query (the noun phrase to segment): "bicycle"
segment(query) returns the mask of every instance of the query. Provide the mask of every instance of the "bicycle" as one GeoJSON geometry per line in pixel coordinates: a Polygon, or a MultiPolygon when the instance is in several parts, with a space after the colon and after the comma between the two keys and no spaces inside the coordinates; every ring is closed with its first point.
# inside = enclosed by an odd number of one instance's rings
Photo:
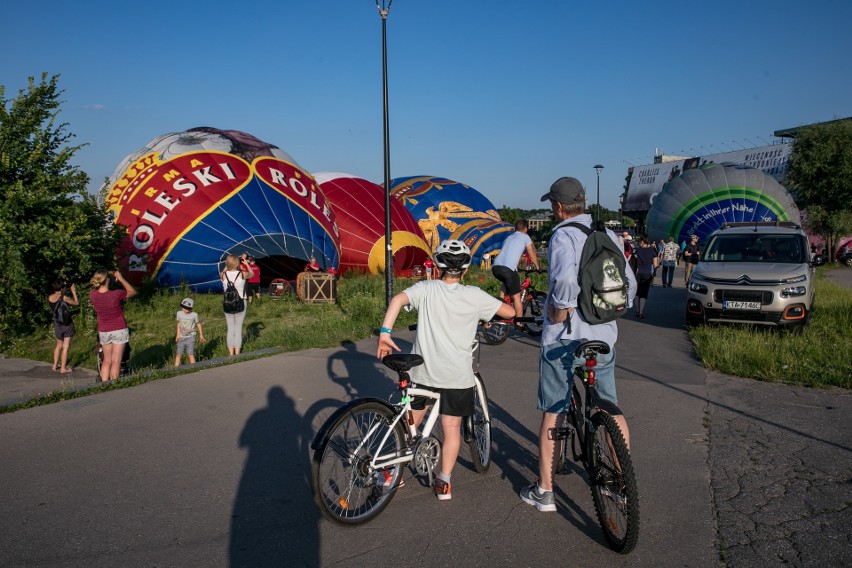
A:
{"type": "MultiPolygon", "coordinates": [[[[403,467],[412,463],[416,474],[428,477],[428,485],[432,485],[435,470],[440,462],[441,442],[431,435],[440,413],[440,393],[419,388],[410,381],[409,370],[423,363],[422,356],[415,354],[391,354],[382,359],[383,364],[397,373],[400,401],[395,403],[376,398],[357,399],[346,404],[333,413],[322,426],[311,444],[313,454],[311,480],[314,499],[323,515],[334,522],[352,525],[366,522],[374,518],[389,504],[401,482],[403,467]],[[424,396],[434,401],[431,409],[424,418],[422,432],[416,430],[411,409],[411,396],[424,396]]],[[[479,371],[479,343],[475,340],[471,348],[474,352],[474,414],[462,420],[463,441],[468,444],[475,470],[479,473],[486,473],[491,463],[491,422],[484,382],[479,371]]]]}
{"type": "Polygon", "coordinates": [[[610,348],[604,341],[583,341],[574,351],[575,367],[569,405],[565,414],[567,425],[549,430],[549,437],[554,440],[564,440],[556,469],[557,474],[568,474],[567,468],[569,439],[573,461],[582,463],[587,473],[596,512],[606,540],[612,549],[622,554],[628,554],[637,544],[639,527],[639,497],[630,454],[620,428],[613,416],[622,414],[616,404],[599,398],[595,384],[595,369],[598,354],[610,353],[610,348]],[[585,397],[581,397],[577,381],[581,382],[585,389],[585,397]]]}
{"type": "MultiPolygon", "coordinates": [[[[527,333],[533,336],[537,336],[541,334],[540,319],[543,313],[543,302],[544,294],[535,288],[529,275],[533,273],[546,273],[546,270],[522,269],[518,271],[525,274],[525,278],[521,284],[521,300],[524,320],[515,319],[515,321],[526,321],[534,323],[526,326],[527,333]]],[[[509,334],[511,319],[495,320],[483,323],[480,329],[480,333],[484,341],[490,345],[499,345],[506,341],[509,334]]],[[[506,293],[503,300],[506,304],[513,305],[512,297],[506,293]]]]}

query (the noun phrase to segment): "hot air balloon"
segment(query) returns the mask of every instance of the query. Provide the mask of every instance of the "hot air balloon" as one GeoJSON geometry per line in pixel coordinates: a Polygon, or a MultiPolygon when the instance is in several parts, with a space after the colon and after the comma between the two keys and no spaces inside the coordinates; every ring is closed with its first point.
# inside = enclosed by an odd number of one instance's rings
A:
{"type": "Polygon", "coordinates": [[[126,157],[116,171],[104,199],[105,205],[114,215],[115,222],[127,226],[129,235],[119,250],[120,263],[131,281],[139,282],[148,275],[167,287],[185,282],[195,291],[221,290],[218,272],[226,255],[246,252],[255,257],[261,268],[262,286],[277,278],[293,279],[313,255],[323,268],[336,267],[339,262],[339,238],[334,212],[311,174],[304,170],[285,152],[244,132],[203,127],[164,135],[153,140],[143,149],[126,157]]]}
{"type": "MultiPolygon", "coordinates": [[[[315,178],[334,210],[340,233],[341,254],[340,271],[353,270],[374,273],[384,272],[385,263],[385,193],[382,187],[364,179],[343,173],[316,173],[315,178]]],[[[404,273],[423,263],[431,254],[420,228],[411,214],[399,201],[391,199],[391,241],[393,249],[393,265],[395,273],[404,273]]]]}
{"type": "Polygon", "coordinates": [[[673,235],[678,243],[688,239],[690,235],[697,234],[702,243],[712,232],[726,223],[737,222],[792,221],[800,225],[800,213],[789,192],[771,176],[753,167],[731,163],[714,164],[708,163],[698,168],[687,170],[664,185],[662,191],[653,196],[646,222],[650,239],[657,240],[673,235]]]}
{"type": "Polygon", "coordinates": [[[514,229],[513,225],[503,222],[493,204],[478,191],[466,185],[449,179],[429,176],[413,176],[391,180],[392,196],[402,202],[419,224],[430,250],[434,250],[441,241],[447,239],[463,240],[471,249],[474,265],[480,264],[484,254],[499,251],[503,241],[514,229]]]}

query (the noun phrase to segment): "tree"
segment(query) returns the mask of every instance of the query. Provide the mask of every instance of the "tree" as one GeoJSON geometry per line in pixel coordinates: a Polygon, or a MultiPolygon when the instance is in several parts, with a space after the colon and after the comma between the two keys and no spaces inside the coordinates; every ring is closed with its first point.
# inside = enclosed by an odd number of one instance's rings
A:
{"type": "Polygon", "coordinates": [[[112,224],[106,213],[86,190],[89,177],[70,161],[81,146],[68,145],[74,135],[67,131],[67,123],[57,123],[61,91],[58,87],[58,74],[50,77],[44,72],[39,83],[31,76],[27,89],[20,90],[16,99],[6,99],[4,86],[0,86],[0,265],[4,266],[0,290],[0,338],[26,332],[51,320],[45,299],[56,279],[83,281],[97,266],[114,266],[114,251],[125,230],[112,224]]]}
{"type": "Polygon", "coordinates": [[[832,261],[838,238],[852,232],[852,120],[844,119],[803,127],[798,133],[793,145],[785,182],[796,194],[798,204],[806,210],[806,223],[809,229],[825,239],[830,261],[832,261]]]}

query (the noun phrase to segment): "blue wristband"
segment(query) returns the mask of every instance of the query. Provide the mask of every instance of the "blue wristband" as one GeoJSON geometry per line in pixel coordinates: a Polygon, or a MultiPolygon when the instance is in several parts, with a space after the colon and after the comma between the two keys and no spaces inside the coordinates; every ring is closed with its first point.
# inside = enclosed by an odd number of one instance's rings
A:
{"type": "Polygon", "coordinates": [[[392,330],[388,328],[384,327],[381,327],[380,329],[380,333],[386,333],[391,334],[392,332],[392,330]]]}

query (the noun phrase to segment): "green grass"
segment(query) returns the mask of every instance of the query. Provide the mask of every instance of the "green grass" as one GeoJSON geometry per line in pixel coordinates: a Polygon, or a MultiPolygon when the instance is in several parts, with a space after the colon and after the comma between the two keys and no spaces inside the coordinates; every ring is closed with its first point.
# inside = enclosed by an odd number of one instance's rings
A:
{"type": "Polygon", "coordinates": [[[702,326],[691,329],[690,333],[698,358],[706,368],[731,375],[768,381],[816,387],[831,387],[852,388],[852,291],[819,277],[816,282],[815,307],[810,327],[801,333],[781,331],[758,327],[734,326],[702,326]]]}
{"type": "MultiPolygon", "coordinates": [[[[736,376],[820,387],[831,386],[852,389],[852,291],[819,278],[817,282],[815,310],[810,328],[801,334],[733,326],[703,326],[689,331],[699,359],[706,368],[736,376]]],[[[275,301],[265,295],[260,302],[251,305],[245,321],[243,353],[268,349],[294,351],[309,348],[331,347],[369,337],[377,332],[384,316],[385,294],[383,277],[347,274],[339,283],[337,304],[305,304],[292,297],[275,301]]],[[[221,294],[192,294],[186,289],[166,291],[149,288],[126,303],[125,313],[131,330],[132,366],[136,375],[126,385],[171,375],[175,352],[175,314],[183,297],[193,296],[208,343],[195,345],[198,362],[227,357],[225,341],[226,326],[221,305],[221,294]]],[[[96,369],[96,317],[88,301],[88,290],[81,290],[82,307],[73,311],[77,334],[72,340],[69,356],[69,366],[96,369]]],[[[52,363],[54,343],[52,324],[36,333],[2,345],[7,356],[52,363]]],[[[500,285],[487,270],[471,269],[464,283],[478,286],[494,296],[500,285]]],[[[415,314],[402,312],[395,327],[400,330],[416,320],[415,314]]],[[[546,288],[546,275],[533,275],[534,283],[539,290],[546,288]]],[[[411,284],[412,280],[396,279],[393,289],[398,292],[411,284]]]]}

